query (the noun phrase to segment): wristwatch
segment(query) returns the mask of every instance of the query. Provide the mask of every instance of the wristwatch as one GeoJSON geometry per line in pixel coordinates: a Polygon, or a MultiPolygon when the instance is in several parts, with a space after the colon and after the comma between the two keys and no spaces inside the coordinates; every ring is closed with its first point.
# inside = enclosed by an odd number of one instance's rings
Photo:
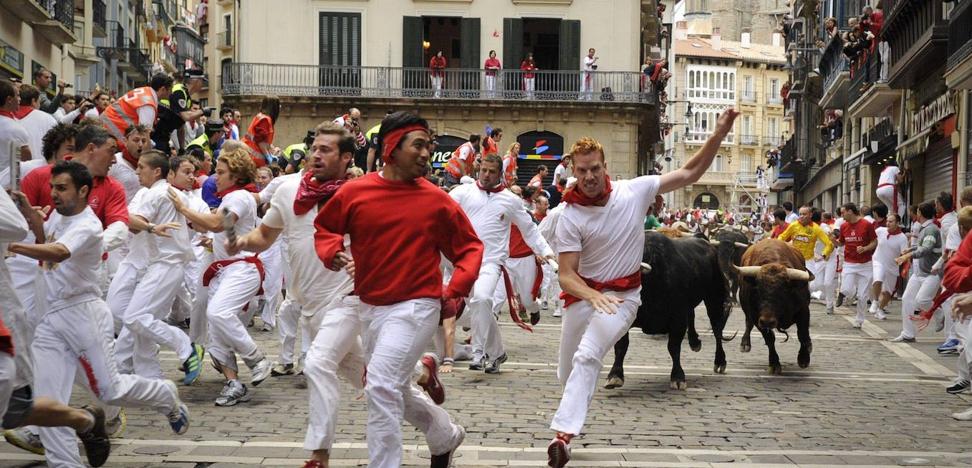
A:
{"type": "Polygon", "coordinates": [[[154,231],[156,227],[156,225],[151,223],[149,223],[146,231],[151,234],[155,234],[154,231]]]}

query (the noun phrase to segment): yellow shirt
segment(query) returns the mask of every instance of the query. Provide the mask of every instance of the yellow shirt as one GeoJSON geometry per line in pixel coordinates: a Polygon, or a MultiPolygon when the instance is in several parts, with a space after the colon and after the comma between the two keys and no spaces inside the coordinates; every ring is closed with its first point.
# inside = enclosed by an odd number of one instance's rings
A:
{"type": "Polygon", "coordinates": [[[817,240],[823,243],[825,247],[822,254],[825,258],[829,256],[834,247],[829,237],[818,224],[812,223],[807,226],[802,225],[798,220],[790,224],[778,238],[788,243],[792,239],[792,245],[800,251],[806,260],[810,260],[814,258],[815,245],[817,240]]]}

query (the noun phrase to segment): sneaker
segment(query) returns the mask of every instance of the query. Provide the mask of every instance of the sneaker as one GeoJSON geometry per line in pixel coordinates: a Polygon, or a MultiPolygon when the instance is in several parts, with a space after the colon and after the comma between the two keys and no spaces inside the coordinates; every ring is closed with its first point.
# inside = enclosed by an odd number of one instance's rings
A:
{"type": "Polygon", "coordinates": [[[559,435],[554,438],[548,446],[547,452],[548,456],[548,466],[555,468],[563,468],[570,459],[570,447],[569,442],[559,435]]]}
{"type": "Polygon", "coordinates": [[[452,466],[452,461],[454,453],[463,442],[466,434],[465,430],[461,425],[454,424],[454,426],[458,432],[457,440],[451,449],[446,453],[438,455],[432,455],[430,461],[430,468],[448,468],[452,466]]]}
{"type": "Polygon", "coordinates": [[[877,308],[874,313],[875,318],[882,321],[887,319],[887,315],[883,309],[877,308]]]}
{"type": "Polygon", "coordinates": [[[219,396],[215,401],[215,406],[233,406],[239,403],[250,401],[251,396],[248,393],[246,386],[237,380],[231,380],[226,382],[219,396]]]}
{"type": "Polygon", "coordinates": [[[270,376],[272,369],[271,363],[267,358],[263,357],[251,368],[251,385],[257,386],[270,376]]]}
{"type": "Polygon", "coordinates": [[[293,363],[289,363],[287,364],[278,364],[271,369],[271,375],[275,377],[294,375],[295,373],[295,367],[293,363]]]}
{"type": "Polygon", "coordinates": [[[474,357],[472,361],[470,362],[469,366],[469,370],[479,371],[483,369],[484,365],[485,357],[480,357],[478,360],[474,357]]]}
{"type": "Polygon", "coordinates": [[[952,416],[954,419],[964,421],[972,421],[972,406],[970,408],[962,412],[953,413],[952,416]]]}
{"type": "Polygon", "coordinates": [[[959,380],[952,385],[946,388],[946,392],[950,394],[958,394],[967,393],[970,388],[970,380],[959,380]]]}
{"type": "Polygon", "coordinates": [[[169,387],[176,396],[176,404],[174,409],[166,415],[167,416],[170,426],[175,434],[180,435],[184,434],[189,429],[189,412],[188,407],[178,398],[178,390],[174,382],[167,380],[165,382],[167,387],[169,387]]]}
{"type": "Polygon", "coordinates": [[[485,373],[492,374],[498,374],[500,371],[500,365],[506,362],[508,358],[506,353],[504,353],[493,361],[484,369],[485,373]]]}
{"type": "Polygon", "coordinates": [[[26,451],[39,455],[45,455],[45,450],[38,434],[33,433],[24,428],[18,428],[4,431],[4,437],[8,443],[26,451]]]}
{"type": "Polygon", "coordinates": [[[93,427],[88,431],[84,433],[77,433],[84,447],[87,460],[92,467],[99,467],[105,464],[110,454],[111,446],[106,430],[105,419],[105,414],[102,408],[90,406],[84,406],[82,409],[88,412],[93,417],[94,421],[93,427]]]}
{"type": "Polygon", "coordinates": [[[841,307],[843,304],[845,297],[845,296],[842,292],[838,294],[836,302],[836,307],[841,307]]]}
{"type": "Polygon", "coordinates": [[[271,325],[267,323],[264,323],[261,329],[262,332],[272,332],[274,329],[275,328],[271,325]]]}
{"type": "Polygon", "coordinates": [[[562,315],[562,309],[558,307],[558,308],[555,309],[552,315],[554,317],[561,317],[562,315]]]}
{"type": "Polygon", "coordinates": [[[540,305],[541,310],[548,310],[549,304],[547,300],[543,300],[540,305]]]}
{"type": "Polygon", "coordinates": [[[878,304],[877,302],[871,302],[870,305],[869,309],[869,313],[876,316],[879,309],[878,304]]]}
{"type": "Polygon", "coordinates": [[[122,437],[127,427],[127,417],[124,408],[119,408],[119,413],[113,418],[106,422],[106,430],[109,438],[113,439],[117,439],[122,437]]]}
{"type": "Polygon", "coordinates": [[[864,321],[856,318],[853,324],[853,328],[857,329],[861,329],[863,325],[864,321]]]}
{"type": "Polygon", "coordinates": [[[898,335],[897,337],[889,339],[888,341],[893,342],[900,342],[913,343],[917,340],[913,337],[907,337],[903,335],[898,335]]]}
{"type": "Polygon", "coordinates": [[[183,382],[184,385],[191,385],[197,381],[201,374],[202,360],[205,354],[205,351],[203,346],[193,343],[192,346],[192,351],[189,357],[183,362],[183,371],[185,372],[185,376],[183,382]]]}
{"type": "Polygon", "coordinates": [[[529,323],[533,326],[537,325],[540,321],[541,317],[541,314],[538,310],[537,312],[533,312],[529,314],[529,323]]]}
{"type": "Polygon", "coordinates": [[[833,306],[830,306],[826,307],[826,315],[834,315],[834,308],[833,306]]]}
{"type": "Polygon", "coordinates": [[[426,392],[435,404],[440,405],[445,401],[445,392],[442,384],[438,377],[438,368],[437,357],[433,354],[424,354],[419,362],[428,370],[428,376],[424,384],[419,384],[426,392]]]}
{"type": "Polygon", "coordinates": [[[957,353],[961,343],[956,339],[949,339],[939,346],[937,348],[938,353],[943,354],[952,354],[957,353]]]}

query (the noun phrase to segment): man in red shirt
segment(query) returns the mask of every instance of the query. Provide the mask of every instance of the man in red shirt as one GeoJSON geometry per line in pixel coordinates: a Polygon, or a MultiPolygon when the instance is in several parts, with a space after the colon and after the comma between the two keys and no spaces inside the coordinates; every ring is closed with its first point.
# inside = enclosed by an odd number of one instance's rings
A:
{"type": "Polygon", "coordinates": [[[446,59],[443,55],[441,49],[431,59],[429,64],[431,81],[434,91],[434,98],[440,98],[444,76],[444,70],[447,65],[446,59]]]}
{"type": "Polygon", "coordinates": [[[527,58],[522,61],[520,68],[523,73],[524,90],[527,99],[532,99],[535,88],[535,73],[538,69],[534,61],[532,52],[527,54],[527,58]]]}
{"type": "Polygon", "coordinates": [[[371,466],[400,466],[402,458],[402,421],[405,417],[425,433],[434,466],[448,466],[454,451],[463,441],[466,430],[450,421],[449,414],[410,384],[410,376],[415,363],[430,343],[438,325],[442,300],[468,296],[480,269],[484,247],[461,208],[443,191],[425,179],[430,153],[431,137],[427,121],[407,112],[396,112],[383,119],[379,136],[382,160],[386,162],[382,172],[371,173],[347,183],[322,208],[315,220],[315,248],[324,265],[333,270],[345,268],[354,275],[355,290],[361,301],[360,314],[367,372],[365,388],[369,412],[367,438],[371,466]],[[441,254],[454,264],[455,269],[449,284],[443,289],[440,262],[441,254]],[[351,235],[351,255],[345,252],[344,235],[351,235]]]}
{"type": "Polygon", "coordinates": [[[771,232],[771,238],[777,238],[785,231],[789,224],[785,220],[786,216],[786,212],[783,208],[778,208],[773,211],[774,222],[775,222],[773,230],[771,232]]]}
{"type": "Polygon", "coordinates": [[[854,328],[861,328],[864,321],[872,275],[871,257],[878,244],[874,225],[862,217],[858,208],[855,203],[848,203],[842,206],[844,221],[840,228],[840,232],[837,238],[838,245],[844,245],[844,263],[841,275],[841,292],[846,296],[857,296],[857,315],[854,324],[854,328]]]}

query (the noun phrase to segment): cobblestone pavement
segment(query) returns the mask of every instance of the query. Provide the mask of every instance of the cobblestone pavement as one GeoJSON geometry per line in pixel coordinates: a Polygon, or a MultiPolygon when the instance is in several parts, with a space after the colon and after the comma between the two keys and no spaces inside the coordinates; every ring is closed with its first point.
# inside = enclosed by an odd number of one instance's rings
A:
{"type": "MultiPolygon", "coordinates": [[[[845,308],[828,317],[820,304],[813,304],[811,332],[814,343],[811,367],[805,370],[796,367],[797,341],[794,327],[789,342],[777,345],[784,368],[781,376],[766,375],[767,352],[760,336],[754,332],[752,353],[740,353],[737,339],[727,345],[728,373],[719,376],[712,371],[714,344],[702,309],[696,318],[704,345],[698,354],[683,345],[683,361],[689,386],[685,391],[669,390],[670,360],[663,340],[633,331],[624,388],[596,391],[584,434],[575,440],[573,466],[800,466],[890,466],[905,465],[972,466],[972,423],[953,420],[948,414],[972,406],[972,395],[950,396],[943,389],[954,375],[955,356],[941,357],[933,349],[942,341],[940,334],[927,329],[916,344],[886,342],[900,330],[900,315],[894,312],[886,322],[869,321],[861,331],[851,328],[852,310],[845,308]]],[[[299,466],[308,454],[302,449],[307,404],[306,390],[294,389],[293,377],[272,378],[254,391],[252,402],[229,408],[217,408],[211,403],[223,384],[208,365],[199,384],[181,390],[192,411],[192,427],[186,436],[173,436],[163,418],[147,410],[128,409],[128,431],[116,442],[108,466],[299,466]]],[[[506,322],[502,329],[511,357],[498,376],[469,371],[460,362],[454,374],[443,377],[448,389],[445,406],[469,434],[455,461],[457,466],[544,466],[545,448],[552,435],[548,426],[561,392],[555,374],[560,320],[546,315],[534,333],[527,333],[506,322]]],[[[332,458],[334,467],[366,465],[367,451],[364,438],[365,402],[344,385],[345,399],[337,429],[339,434],[332,458]]],[[[406,466],[429,466],[422,434],[405,426],[406,466]]],[[[27,466],[39,458],[0,442],[0,466],[27,466]]],[[[276,354],[276,333],[254,332],[263,348],[276,354]]],[[[170,378],[178,379],[177,362],[171,351],[161,353],[170,378]]],[[[742,312],[736,308],[726,332],[743,328],[742,312]]]]}

